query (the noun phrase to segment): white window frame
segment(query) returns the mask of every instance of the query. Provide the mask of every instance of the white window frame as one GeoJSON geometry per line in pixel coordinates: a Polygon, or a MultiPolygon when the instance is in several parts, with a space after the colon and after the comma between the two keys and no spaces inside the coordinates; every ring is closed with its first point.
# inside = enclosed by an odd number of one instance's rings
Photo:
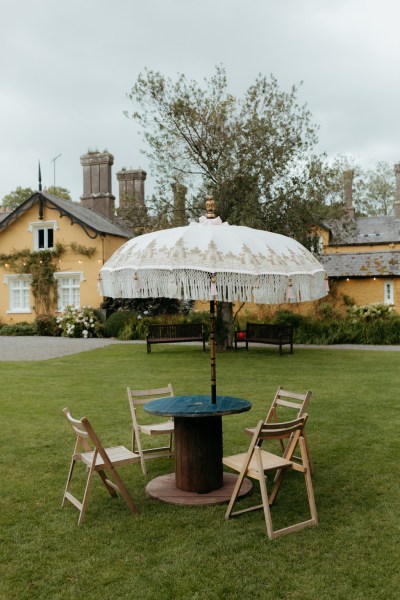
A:
{"type": "Polygon", "coordinates": [[[323,249],[323,239],[322,235],[317,235],[319,236],[315,236],[315,243],[312,244],[311,251],[314,254],[319,255],[322,253],[323,249]]]}
{"type": "MultiPolygon", "coordinates": [[[[54,274],[54,276],[58,283],[58,301],[57,312],[63,312],[67,306],[72,306],[77,308],[81,305],[80,302],[80,285],[82,281],[85,281],[85,277],[83,272],[58,272],[54,274]],[[79,283],[79,302],[74,303],[72,298],[69,298],[69,301],[65,302],[66,303],[62,302],[62,283],[66,280],[77,280],[79,283]]],[[[77,284],[72,284],[70,290],[78,288],[77,284]]]]}
{"type": "Polygon", "coordinates": [[[30,274],[8,274],[4,276],[4,284],[9,285],[9,307],[6,313],[9,314],[28,314],[32,313],[31,302],[31,291],[30,284],[32,278],[30,274]],[[19,284],[26,283],[26,285],[20,287],[18,297],[19,295],[19,301],[16,306],[14,302],[14,294],[17,281],[19,284]]]}
{"type": "Polygon", "coordinates": [[[394,282],[392,281],[384,281],[384,304],[387,305],[393,305],[394,303],[394,282]]]}
{"type": "Polygon", "coordinates": [[[34,242],[33,246],[35,251],[44,250],[53,250],[54,246],[54,232],[59,229],[57,220],[51,221],[44,221],[30,222],[27,230],[34,234],[34,242]],[[45,230],[45,244],[43,248],[39,248],[39,230],[45,230]],[[48,242],[48,230],[53,230],[53,245],[49,247],[48,242]]]}

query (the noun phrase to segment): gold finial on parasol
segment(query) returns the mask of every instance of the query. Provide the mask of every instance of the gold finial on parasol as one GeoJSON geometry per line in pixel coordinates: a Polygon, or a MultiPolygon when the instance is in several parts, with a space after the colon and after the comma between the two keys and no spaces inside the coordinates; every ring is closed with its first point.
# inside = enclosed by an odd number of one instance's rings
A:
{"type": "Polygon", "coordinates": [[[212,219],[216,218],[215,211],[215,201],[212,196],[208,196],[206,202],[207,219],[212,219]]]}

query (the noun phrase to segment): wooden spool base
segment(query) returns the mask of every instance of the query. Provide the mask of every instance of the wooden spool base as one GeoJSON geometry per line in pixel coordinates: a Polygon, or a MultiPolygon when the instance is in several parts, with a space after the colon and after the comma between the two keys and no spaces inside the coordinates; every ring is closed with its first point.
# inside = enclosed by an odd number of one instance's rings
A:
{"type": "MultiPolygon", "coordinates": [[[[220,488],[207,493],[202,494],[186,491],[176,488],[175,473],[164,475],[153,479],[146,487],[146,495],[150,498],[158,500],[167,503],[189,506],[201,506],[228,503],[230,499],[238,476],[234,474],[223,472],[223,484],[220,488]]],[[[250,494],[252,490],[252,484],[250,480],[245,477],[238,497],[241,498],[250,494]]]]}

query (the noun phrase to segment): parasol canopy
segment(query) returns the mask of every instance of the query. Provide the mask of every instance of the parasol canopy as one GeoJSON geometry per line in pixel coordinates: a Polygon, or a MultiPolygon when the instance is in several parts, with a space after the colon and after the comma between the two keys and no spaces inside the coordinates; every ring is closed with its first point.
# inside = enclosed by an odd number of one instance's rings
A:
{"type": "Polygon", "coordinates": [[[289,301],[299,302],[319,299],[327,294],[326,274],[323,267],[310,251],[295,240],[276,233],[223,223],[219,218],[209,219],[203,217],[197,222],[187,226],[157,231],[136,237],[121,246],[100,270],[100,291],[102,295],[117,298],[135,298],[162,297],[197,300],[239,301],[272,304],[277,304],[289,301]]]}

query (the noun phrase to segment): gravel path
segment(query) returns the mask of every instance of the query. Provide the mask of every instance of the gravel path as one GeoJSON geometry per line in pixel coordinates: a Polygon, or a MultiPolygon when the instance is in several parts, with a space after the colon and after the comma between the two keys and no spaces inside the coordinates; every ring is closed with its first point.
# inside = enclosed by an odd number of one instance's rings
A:
{"type": "MultiPolygon", "coordinates": [[[[57,337],[35,336],[0,336],[0,361],[31,361],[44,360],[84,352],[114,344],[130,344],[145,343],[142,341],[121,341],[113,339],[98,338],[80,339],[57,337]]],[[[400,351],[400,345],[386,346],[358,345],[345,344],[332,346],[320,345],[311,346],[298,344],[295,348],[327,349],[350,350],[400,351]]]]}
{"type": "Polygon", "coordinates": [[[124,342],[112,339],[96,338],[80,339],[60,337],[34,336],[0,336],[0,361],[33,361],[44,360],[84,352],[114,344],[125,344],[138,343],[134,341],[124,342]]]}

